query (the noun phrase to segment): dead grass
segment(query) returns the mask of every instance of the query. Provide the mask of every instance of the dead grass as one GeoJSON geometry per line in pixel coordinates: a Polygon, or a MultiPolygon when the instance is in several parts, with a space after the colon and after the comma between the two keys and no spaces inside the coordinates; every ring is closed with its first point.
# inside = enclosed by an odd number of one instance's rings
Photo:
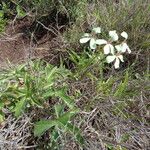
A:
{"type": "Polygon", "coordinates": [[[8,115],[7,119],[5,121],[1,127],[0,130],[0,149],[3,150],[10,150],[27,149],[32,149],[37,146],[35,145],[30,145],[29,142],[30,141],[32,136],[31,133],[32,125],[31,120],[33,116],[33,113],[32,115],[28,115],[26,114],[17,119],[12,116],[13,115],[8,115]]]}
{"type": "MultiPolygon", "coordinates": [[[[76,105],[80,108],[81,112],[76,117],[73,121],[80,128],[85,139],[84,148],[77,144],[74,138],[66,134],[60,138],[64,139],[59,141],[62,150],[132,150],[148,150],[150,146],[149,140],[150,138],[150,110],[149,112],[150,105],[149,101],[150,97],[149,88],[150,82],[149,78],[150,60],[149,50],[150,44],[150,0],[139,0],[129,4],[126,0],[122,0],[117,2],[111,1],[97,0],[94,2],[88,3],[85,1],[81,1],[82,5],[74,10],[76,18],[70,21],[62,32],[57,28],[53,28],[51,25],[43,24],[41,29],[45,28],[47,32],[58,31],[57,37],[53,38],[41,43],[38,48],[44,48],[49,50],[48,55],[44,58],[49,62],[58,65],[60,64],[60,58],[69,69],[76,68],[75,64],[71,66],[73,62],[70,62],[67,53],[67,51],[73,50],[80,54],[85,47],[81,47],[78,42],[83,32],[90,30],[91,27],[97,26],[101,26],[104,30],[104,36],[107,36],[105,32],[109,30],[126,31],[129,33],[129,44],[132,51],[131,56],[127,56],[127,60],[125,60],[125,65],[118,71],[113,70],[110,68],[104,69],[104,77],[102,79],[99,71],[95,71],[93,67],[88,72],[78,79],[74,79],[74,77],[70,77],[68,81],[69,90],[68,92],[76,101],[76,105]],[[120,82],[124,80],[126,69],[129,66],[129,78],[124,95],[119,96],[115,96],[115,92],[119,86],[120,82]],[[112,80],[108,85],[107,81],[109,78],[112,80]],[[93,77],[88,75],[91,73],[93,77]]],[[[42,138],[36,139],[34,138],[31,130],[32,126],[31,122],[34,120],[39,119],[40,115],[36,116],[24,115],[17,120],[10,115],[7,119],[5,125],[0,130],[0,149],[35,149],[44,147],[45,149],[49,148],[50,135],[47,132],[42,138]],[[33,147],[38,144],[39,145],[35,148],[33,147]]],[[[38,42],[44,41],[44,35],[38,42]]],[[[67,10],[63,13],[68,17],[67,10]]],[[[63,7],[63,11],[67,9],[67,7],[63,7]]],[[[48,117],[44,110],[45,116],[48,117]]]]}
{"type": "MultiPolygon", "coordinates": [[[[117,148],[139,150],[146,150],[150,147],[149,142],[150,137],[149,130],[150,130],[149,125],[150,121],[149,114],[149,100],[150,96],[149,92],[142,89],[149,86],[149,82],[141,84],[140,82],[136,84],[140,87],[138,90],[138,94],[135,96],[127,98],[121,98],[121,99],[110,96],[106,97],[102,97],[103,94],[96,94],[92,92],[90,86],[88,90],[84,91],[83,97],[77,102],[82,105],[78,107],[84,107],[84,111],[80,111],[80,115],[77,116],[76,120],[81,128],[85,138],[85,149],[88,150],[92,149],[93,150],[101,150],[99,149],[105,150],[109,149],[116,150],[117,148]],[[88,103],[85,99],[85,95],[88,97],[86,97],[89,101],[88,103]],[[85,111],[85,107],[86,109],[88,111],[85,111]],[[88,96],[88,92],[90,95],[88,96]]],[[[83,110],[83,108],[80,109],[83,110]]]]}

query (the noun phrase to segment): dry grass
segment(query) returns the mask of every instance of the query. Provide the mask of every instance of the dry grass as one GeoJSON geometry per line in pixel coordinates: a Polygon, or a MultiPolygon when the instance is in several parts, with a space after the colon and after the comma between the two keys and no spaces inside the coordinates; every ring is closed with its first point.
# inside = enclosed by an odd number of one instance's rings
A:
{"type": "MultiPolygon", "coordinates": [[[[74,118],[73,122],[80,128],[85,140],[85,143],[83,147],[78,144],[73,137],[65,133],[62,136],[58,142],[60,148],[56,148],[56,150],[102,150],[149,150],[150,144],[150,110],[149,112],[150,104],[149,100],[150,98],[149,88],[150,82],[149,78],[150,64],[149,45],[150,35],[150,0],[139,0],[129,4],[126,0],[122,0],[118,2],[101,0],[89,3],[85,0],[80,7],[71,12],[75,12],[76,19],[69,20],[69,28],[63,33],[59,32],[58,39],[55,44],[59,45],[57,49],[59,53],[65,51],[65,55],[62,55],[61,60],[69,69],[77,69],[76,65],[69,61],[68,55],[66,53],[67,50],[73,50],[80,53],[86,47],[81,47],[78,42],[81,34],[86,31],[95,26],[101,26],[104,30],[103,36],[107,36],[104,32],[114,29],[118,31],[127,31],[129,34],[129,44],[132,51],[131,56],[127,56],[127,60],[125,60],[125,65],[118,71],[113,70],[107,66],[104,70],[103,79],[101,76],[100,72],[95,70],[99,68],[89,66],[90,68],[85,74],[76,79],[72,75],[68,80],[69,91],[68,92],[75,100],[77,105],[81,110],[79,114],[74,118]],[[129,68],[129,77],[125,90],[119,96],[115,96],[115,92],[119,87],[120,83],[124,81],[127,65],[129,68]],[[60,42],[59,37],[64,37],[60,47],[59,42],[60,42]],[[79,9],[84,8],[82,11],[79,9]]],[[[48,132],[43,136],[41,138],[35,139],[32,133],[32,121],[37,120],[41,117],[46,118],[50,118],[46,111],[51,110],[52,106],[48,106],[41,114],[35,115],[24,115],[18,119],[13,118],[10,114],[4,126],[0,130],[0,147],[2,150],[9,149],[49,149],[50,134],[48,132]]],[[[51,56],[57,56],[59,57],[57,51],[51,56]]],[[[60,62],[58,57],[56,64],[59,65],[60,62]]],[[[35,110],[28,110],[33,114],[35,110]]],[[[48,56],[48,60],[52,59],[49,54],[48,56]]],[[[63,11],[67,9],[67,7],[63,7],[63,11]]],[[[82,72],[82,68],[77,68],[82,72]]],[[[69,12],[64,11],[65,14],[69,12]]],[[[52,44],[52,40],[51,42],[48,44],[52,44]]]]}
{"type": "Polygon", "coordinates": [[[149,113],[150,115],[149,106],[149,102],[150,94],[148,90],[150,82],[147,80],[139,79],[139,81],[135,80],[129,82],[127,89],[131,88],[135,92],[134,96],[127,95],[124,97],[119,98],[111,96],[106,96],[102,93],[95,93],[94,85],[91,81],[91,83],[87,80],[83,80],[83,82],[79,81],[80,85],[76,87],[77,83],[73,85],[74,88],[80,90],[82,89],[83,93],[81,97],[77,101],[78,105],[83,111],[76,117],[75,121],[82,130],[85,140],[85,145],[84,150],[106,150],[110,149],[111,150],[122,149],[129,150],[127,149],[140,150],[147,150],[150,146],[149,140],[150,138],[150,125],[149,127],[150,122],[149,113]]]}
{"type": "Polygon", "coordinates": [[[0,149],[3,150],[10,150],[27,149],[31,149],[37,146],[35,145],[30,145],[29,142],[30,141],[32,136],[31,132],[32,126],[31,120],[32,120],[33,115],[34,114],[30,115],[25,114],[17,119],[12,116],[13,115],[8,115],[7,119],[5,121],[0,129],[0,149]]]}

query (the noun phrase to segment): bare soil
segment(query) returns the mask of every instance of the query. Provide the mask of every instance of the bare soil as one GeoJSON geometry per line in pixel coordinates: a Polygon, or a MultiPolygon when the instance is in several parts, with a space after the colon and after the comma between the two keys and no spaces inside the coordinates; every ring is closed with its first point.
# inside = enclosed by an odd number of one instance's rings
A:
{"type": "Polygon", "coordinates": [[[7,67],[9,64],[14,65],[22,63],[37,58],[43,58],[48,61],[49,61],[53,64],[57,64],[58,59],[59,59],[58,54],[62,53],[62,51],[64,51],[59,49],[63,49],[64,43],[63,45],[63,40],[60,35],[57,36],[45,29],[43,30],[38,33],[42,35],[34,35],[34,33],[28,34],[30,33],[30,29],[32,25],[32,22],[26,19],[24,20],[18,21],[14,24],[10,23],[6,28],[5,34],[1,35],[0,40],[0,68],[7,67]]]}

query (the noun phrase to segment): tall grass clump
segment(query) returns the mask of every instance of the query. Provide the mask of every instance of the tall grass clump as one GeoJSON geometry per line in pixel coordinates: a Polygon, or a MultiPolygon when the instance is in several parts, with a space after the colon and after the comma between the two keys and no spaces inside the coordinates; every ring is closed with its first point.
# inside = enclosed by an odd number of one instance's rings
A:
{"type": "MultiPolygon", "coordinates": [[[[65,29],[57,35],[62,37],[63,44],[62,48],[66,55],[63,55],[58,62],[57,67],[50,64],[44,61],[39,61],[29,62],[18,67],[2,70],[0,76],[0,123],[5,123],[10,113],[14,118],[20,117],[24,114],[29,113],[34,114],[31,118],[31,128],[29,132],[31,132],[30,141],[26,144],[34,143],[37,149],[43,149],[66,150],[70,149],[77,150],[83,149],[88,150],[140,150],[138,149],[147,150],[150,146],[149,124],[150,72],[150,57],[149,53],[150,41],[150,5],[149,0],[137,0],[139,1],[125,0],[116,1],[108,0],[92,0],[71,1],[48,0],[18,1],[11,1],[15,6],[15,13],[22,15],[33,17],[34,23],[33,28],[41,22],[41,25],[51,28],[49,24],[54,25],[52,29],[58,30],[65,25],[65,29]],[[66,24],[59,24],[59,19],[63,22],[67,19],[66,24]]],[[[3,128],[9,128],[7,125],[3,128]]]]}
{"type": "MultiPolygon", "coordinates": [[[[119,32],[125,31],[129,33],[129,37],[128,42],[133,52],[129,58],[131,60],[127,63],[134,65],[134,69],[138,67],[139,68],[146,70],[148,55],[149,42],[150,38],[149,34],[150,30],[150,6],[149,1],[144,1],[140,0],[135,2],[136,1],[128,1],[122,0],[117,2],[113,1],[105,1],[99,0],[101,1],[96,1],[92,3],[86,3],[84,10],[85,11],[81,10],[83,15],[78,16],[76,19],[76,24],[75,22],[66,34],[66,38],[67,37],[69,42],[72,43],[72,41],[76,41],[76,45],[78,45],[79,38],[81,37],[83,32],[88,32],[91,28],[99,26],[103,28],[103,37],[107,37],[107,31],[112,30],[116,30],[119,32]],[[78,35],[77,33],[78,30],[78,35]]],[[[79,12],[81,12],[80,9],[79,12]]]]}
{"type": "MultiPolygon", "coordinates": [[[[109,149],[113,150],[118,149],[147,149],[149,146],[148,137],[149,139],[148,128],[149,101],[148,103],[149,95],[149,69],[150,63],[149,59],[150,57],[149,53],[150,29],[150,5],[149,1],[127,1],[123,0],[119,1],[101,1],[87,2],[84,9],[80,11],[81,15],[76,18],[76,22],[64,33],[64,35],[69,45],[68,52],[70,56],[70,59],[73,64],[73,68],[74,76],[80,85],[77,89],[82,93],[79,102],[81,108],[89,112],[90,113],[86,115],[76,117],[84,122],[83,124],[87,127],[84,133],[90,131],[94,137],[91,136],[91,141],[87,135],[86,142],[86,149],[109,149]],[[123,64],[120,67],[120,69],[116,70],[112,67],[104,62],[100,54],[101,47],[92,50],[88,42],[81,45],[79,41],[85,33],[91,33],[94,27],[101,27],[102,31],[99,36],[103,39],[108,38],[108,31],[115,30],[119,33],[125,31],[129,34],[128,42],[129,46],[132,51],[130,55],[127,54],[123,64]],[[146,128],[145,132],[146,138],[139,133],[146,128]],[[135,139],[135,133],[140,138],[140,143],[135,139]],[[116,142],[112,142],[113,139],[116,142]],[[144,128],[141,126],[144,125],[144,128]]],[[[84,38],[92,38],[92,37],[86,34],[84,38]]]]}

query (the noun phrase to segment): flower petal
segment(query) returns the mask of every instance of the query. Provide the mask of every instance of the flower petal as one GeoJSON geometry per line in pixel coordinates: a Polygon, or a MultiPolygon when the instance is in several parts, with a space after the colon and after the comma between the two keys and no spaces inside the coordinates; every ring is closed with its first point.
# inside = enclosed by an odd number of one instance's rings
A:
{"type": "Polygon", "coordinates": [[[121,36],[125,38],[126,40],[128,37],[128,35],[124,30],[121,34],[121,36]]]}
{"type": "Polygon", "coordinates": [[[120,61],[119,58],[116,58],[115,63],[114,62],[115,69],[119,68],[120,61]]]}
{"type": "Polygon", "coordinates": [[[110,63],[114,61],[116,57],[117,56],[113,55],[111,56],[107,56],[106,59],[107,63],[110,63]]]}
{"type": "Polygon", "coordinates": [[[89,37],[91,35],[88,33],[84,33],[83,37],[89,37]]]}
{"type": "Polygon", "coordinates": [[[91,38],[90,43],[90,48],[92,49],[96,49],[96,40],[93,38],[91,38]]]}
{"type": "Polygon", "coordinates": [[[131,50],[127,44],[127,50],[130,55],[131,51],[131,50]]]}
{"type": "Polygon", "coordinates": [[[120,52],[126,52],[127,48],[127,44],[125,43],[120,44],[122,45],[122,51],[120,52]]]}
{"type": "Polygon", "coordinates": [[[114,46],[110,44],[109,43],[110,49],[110,51],[113,55],[114,53],[114,46]]]}
{"type": "Polygon", "coordinates": [[[129,55],[131,52],[131,51],[129,47],[126,43],[123,43],[122,46],[122,52],[124,52],[128,51],[129,55]]]}
{"type": "Polygon", "coordinates": [[[123,55],[118,55],[120,56],[116,56],[120,59],[120,61],[124,62],[123,57],[123,55]]]}
{"type": "Polygon", "coordinates": [[[99,33],[101,33],[101,28],[99,27],[95,27],[97,28],[94,28],[91,30],[98,34],[99,33]]]}
{"type": "Polygon", "coordinates": [[[104,54],[109,54],[110,53],[114,54],[114,47],[110,44],[106,44],[104,47],[104,54]]]}
{"type": "Polygon", "coordinates": [[[104,49],[104,54],[106,54],[106,55],[110,53],[110,49],[109,44],[106,44],[103,49],[104,49]]]}
{"type": "Polygon", "coordinates": [[[112,30],[114,31],[109,31],[109,35],[113,41],[117,41],[119,37],[118,36],[116,32],[116,30],[112,30]]]}
{"type": "Polygon", "coordinates": [[[92,38],[86,37],[80,39],[80,43],[86,43],[92,38]]]}
{"type": "Polygon", "coordinates": [[[121,44],[117,45],[115,47],[118,52],[122,52],[122,48],[123,48],[121,44]]]}
{"type": "Polygon", "coordinates": [[[96,39],[96,44],[100,45],[107,44],[107,41],[103,39],[98,39],[97,41],[96,39]]]}

